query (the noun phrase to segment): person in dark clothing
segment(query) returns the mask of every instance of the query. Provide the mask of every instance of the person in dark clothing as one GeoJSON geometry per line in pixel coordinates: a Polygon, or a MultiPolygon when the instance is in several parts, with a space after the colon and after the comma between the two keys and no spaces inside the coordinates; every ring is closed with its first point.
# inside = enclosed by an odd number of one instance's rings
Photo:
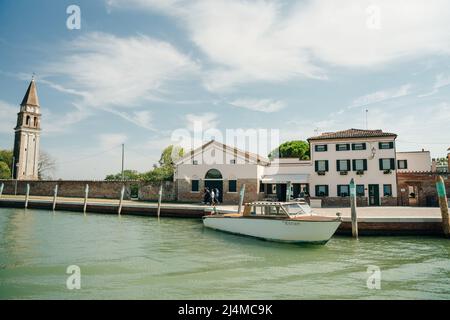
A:
{"type": "Polygon", "coordinates": [[[205,204],[209,204],[211,202],[211,198],[210,191],[208,187],[207,186],[204,190],[204,198],[203,203],[205,204]]]}
{"type": "Polygon", "coordinates": [[[214,189],[215,203],[218,204],[219,204],[219,189],[217,188],[214,189]]]}

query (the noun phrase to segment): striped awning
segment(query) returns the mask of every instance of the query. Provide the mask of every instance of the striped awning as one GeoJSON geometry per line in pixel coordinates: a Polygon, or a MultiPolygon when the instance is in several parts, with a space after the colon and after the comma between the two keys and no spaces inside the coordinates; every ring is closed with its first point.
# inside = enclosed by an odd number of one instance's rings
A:
{"type": "Polygon", "coordinates": [[[289,183],[287,182],[294,183],[308,183],[308,179],[309,175],[307,174],[279,174],[275,175],[269,175],[263,176],[261,182],[264,183],[274,184],[279,183],[289,183]]]}

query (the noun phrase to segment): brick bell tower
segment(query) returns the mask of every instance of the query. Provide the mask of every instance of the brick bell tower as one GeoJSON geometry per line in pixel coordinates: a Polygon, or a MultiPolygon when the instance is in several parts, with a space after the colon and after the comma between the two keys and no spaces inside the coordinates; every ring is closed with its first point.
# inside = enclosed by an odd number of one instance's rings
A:
{"type": "Polygon", "coordinates": [[[14,157],[15,159],[14,178],[20,180],[38,180],[38,174],[39,149],[40,135],[40,121],[41,115],[35,80],[33,76],[25,95],[20,105],[20,111],[17,118],[17,124],[15,128],[14,157]]]}

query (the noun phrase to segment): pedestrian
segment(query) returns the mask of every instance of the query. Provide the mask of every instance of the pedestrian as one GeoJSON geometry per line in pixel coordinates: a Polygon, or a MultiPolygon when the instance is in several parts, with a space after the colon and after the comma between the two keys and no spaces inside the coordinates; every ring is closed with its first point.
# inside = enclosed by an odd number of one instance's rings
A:
{"type": "Polygon", "coordinates": [[[210,201],[210,192],[208,187],[205,187],[204,192],[204,197],[203,202],[204,204],[208,204],[210,201]]]}
{"type": "Polygon", "coordinates": [[[215,188],[214,191],[215,198],[215,202],[218,204],[220,203],[219,201],[219,197],[220,193],[218,188],[215,188]]]}
{"type": "Polygon", "coordinates": [[[215,203],[215,194],[214,189],[211,189],[210,194],[211,201],[211,205],[213,205],[214,207],[215,203]]]}

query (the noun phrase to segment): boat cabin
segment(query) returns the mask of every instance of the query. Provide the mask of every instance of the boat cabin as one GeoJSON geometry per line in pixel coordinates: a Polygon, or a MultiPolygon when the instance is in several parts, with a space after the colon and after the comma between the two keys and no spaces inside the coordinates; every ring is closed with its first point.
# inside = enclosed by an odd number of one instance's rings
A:
{"type": "Polygon", "coordinates": [[[302,215],[312,215],[312,211],[310,207],[306,202],[302,201],[296,202],[254,202],[245,204],[243,216],[254,216],[259,217],[263,216],[270,217],[274,216],[277,217],[296,217],[302,215]]]}

